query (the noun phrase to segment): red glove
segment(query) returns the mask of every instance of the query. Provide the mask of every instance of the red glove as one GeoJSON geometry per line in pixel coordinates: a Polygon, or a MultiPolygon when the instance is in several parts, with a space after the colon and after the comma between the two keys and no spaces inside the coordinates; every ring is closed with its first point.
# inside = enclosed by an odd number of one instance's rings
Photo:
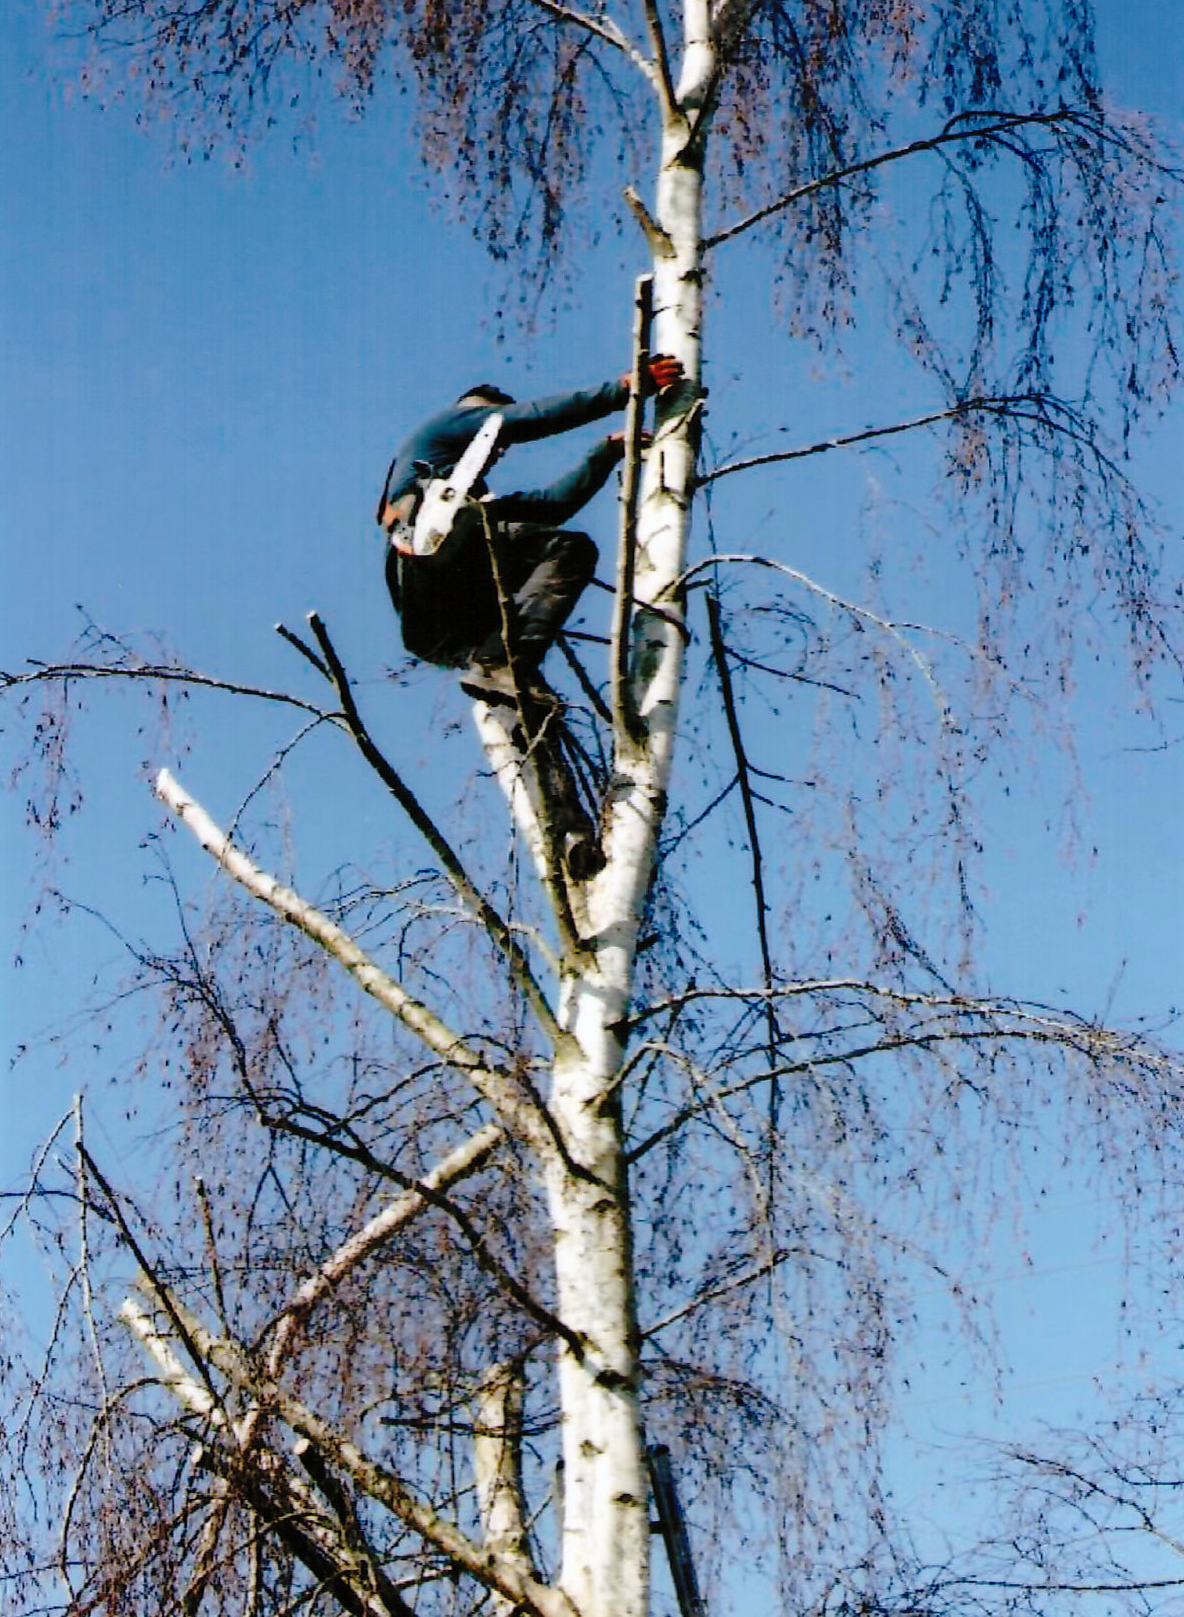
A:
{"type": "Polygon", "coordinates": [[[681,380],[683,376],[683,367],[681,361],[668,355],[653,355],[648,362],[648,379],[653,389],[660,392],[681,380]]]}
{"type": "MultiPolygon", "coordinates": [[[[643,391],[647,394],[654,392],[659,392],[681,380],[683,373],[682,361],[667,355],[654,355],[648,360],[643,381],[643,391]]],[[[628,387],[632,385],[632,376],[630,372],[621,377],[622,384],[628,387]]]]}

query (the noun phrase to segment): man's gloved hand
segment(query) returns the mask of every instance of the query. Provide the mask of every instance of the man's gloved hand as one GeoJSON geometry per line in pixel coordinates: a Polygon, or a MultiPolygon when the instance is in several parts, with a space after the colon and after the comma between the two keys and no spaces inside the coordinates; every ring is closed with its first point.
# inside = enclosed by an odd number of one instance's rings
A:
{"type": "MultiPolygon", "coordinates": [[[[683,367],[681,361],[669,355],[654,355],[648,360],[644,382],[644,390],[647,394],[653,392],[660,392],[682,379],[683,367]]],[[[621,380],[624,385],[630,386],[632,382],[632,373],[625,373],[621,380]]]]}
{"type": "MultiPolygon", "coordinates": [[[[620,454],[624,455],[626,451],[626,433],[622,430],[609,434],[606,441],[618,449],[620,454]]],[[[650,447],[653,441],[653,435],[646,429],[641,434],[641,447],[645,449],[650,447]]]]}

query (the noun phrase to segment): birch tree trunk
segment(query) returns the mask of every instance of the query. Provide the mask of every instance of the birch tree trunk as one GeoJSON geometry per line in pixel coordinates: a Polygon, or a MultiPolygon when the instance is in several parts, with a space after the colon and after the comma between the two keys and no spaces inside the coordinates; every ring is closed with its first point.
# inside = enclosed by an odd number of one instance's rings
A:
{"type": "Polygon", "coordinates": [[[618,719],[613,776],[603,814],[606,867],[587,895],[587,951],[567,963],[558,1018],[574,1044],[555,1064],[551,1102],[572,1163],[553,1158],[548,1173],[560,1315],[588,1347],[581,1357],[566,1342],[559,1347],[565,1477],[562,1588],[585,1617],[643,1617],[649,1606],[649,1513],[643,1434],[638,1401],[638,1327],[633,1281],[628,1185],[617,1086],[623,1047],[614,1028],[629,1011],[638,928],[651,882],[676,733],[684,644],[682,599],[677,585],[685,560],[696,453],[700,366],[702,169],[691,133],[715,67],[707,5],[687,0],[681,76],[673,98],[664,98],[661,162],[656,191],[654,244],[655,348],[682,361],[686,381],[669,404],[662,400],[653,446],[647,455],[638,520],[630,676],[633,711],[640,721],[632,735],[618,719]]]}

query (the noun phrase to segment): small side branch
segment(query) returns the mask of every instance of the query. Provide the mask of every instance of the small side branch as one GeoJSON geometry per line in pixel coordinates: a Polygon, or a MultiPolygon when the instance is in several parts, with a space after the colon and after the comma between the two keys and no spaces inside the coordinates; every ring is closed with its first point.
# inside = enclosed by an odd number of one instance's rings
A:
{"type": "Polygon", "coordinates": [[[647,31],[654,56],[657,86],[661,100],[663,119],[667,122],[677,114],[677,97],[670,66],[669,55],[664,31],[656,0],[643,0],[647,31]]]}
{"type": "Polygon", "coordinates": [[[551,1136],[535,1105],[525,1099],[509,1074],[487,1064],[465,1040],[371,960],[338,924],[257,866],[227,838],[201,806],[178,783],[166,769],[158,774],[154,790],[209,855],[251,894],[262,900],[336,959],[360,986],[451,1067],[463,1072],[478,1091],[500,1114],[539,1150],[551,1152],[551,1136]]]}
{"type": "Polygon", "coordinates": [[[807,197],[888,164],[916,154],[939,150],[949,144],[976,139],[988,139],[1030,125],[1045,126],[1087,122],[1085,115],[1073,109],[1061,108],[1054,110],[1001,116],[990,122],[982,122],[983,113],[964,113],[948,123],[940,133],[847,165],[795,188],[780,198],[703,241],[703,251],[709,250],[753,227],[807,197]]]}
{"type": "MultiPolygon", "coordinates": [[[[770,1070],[774,1066],[779,1033],[772,991],[774,984],[767,923],[767,903],[764,884],[763,862],[748,760],[742,737],[722,626],[718,596],[713,589],[706,597],[711,648],[720,682],[726,720],[737,767],[737,776],[749,842],[758,938],[761,959],[763,987],[766,993],[765,1012],[769,1044],[770,1070]]],[[[770,1101],[770,1137],[774,1134],[776,1126],[777,1080],[772,1077],[770,1101]]]]}

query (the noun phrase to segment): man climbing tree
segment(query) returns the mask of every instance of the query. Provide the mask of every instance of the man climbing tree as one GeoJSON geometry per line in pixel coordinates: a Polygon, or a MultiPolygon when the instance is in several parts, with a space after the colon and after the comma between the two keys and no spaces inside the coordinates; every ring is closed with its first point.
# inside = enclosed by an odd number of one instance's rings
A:
{"type": "MultiPolygon", "coordinates": [[[[400,616],[406,650],[428,662],[463,669],[462,689],[489,702],[515,703],[518,698],[509,660],[514,659],[521,693],[546,704],[552,697],[539,671],[542,660],[594,574],[598,549],[586,534],[561,528],[598,493],[625,452],[624,437],[619,431],[599,441],[575,469],[546,489],[490,495],[481,472],[437,549],[417,555],[413,529],[430,482],[451,475],[464,452],[495,413],[501,420],[489,459],[511,446],[578,428],[626,406],[631,378],[627,375],[600,388],[519,403],[497,387],[483,383],[467,391],[453,406],[428,420],[401,447],[389,468],[377,516],[391,541],[386,560],[387,585],[400,616]]],[[[666,356],[654,356],[645,376],[653,391],[673,385],[683,373],[680,362],[666,356]]]]}
{"type": "MultiPolygon", "coordinates": [[[[652,1617],[650,1445],[669,1447],[707,1574],[739,1610],[941,1617],[1083,1607],[1092,1580],[1112,1611],[1122,1578],[1051,1565],[1039,1523],[952,1568],[916,1486],[896,1489],[897,1422],[926,1359],[990,1342],[968,1285],[1010,1183],[1028,1191],[1050,1137],[1132,1210],[1184,1175],[1184,1060],[1087,1006],[1062,1012],[974,969],[982,786],[1017,714],[1040,745],[1077,666],[1114,629],[1148,701],[1154,665],[1184,666],[1184,586],[1159,578],[1102,422],[1128,426],[1179,370],[1163,204],[1170,172],[1138,122],[1112,117],[1097,86],[1089,8],[1078,1],[622,0],[590,7],[547,0],[334,0],[68,0],[170,117],[188,96],[218,125],[282,106],[323,62],[363,101],[382,84],[415,91],[425,159],[516,283],[606,233],[618,193],[641,224],[657,348],[677,358],[634,370],[666,392],[622,528],[613,642],[586,694],[598,753],[596,840],[568,844],[514,663],[539,693],[541,660],[592,573],[590,542],[558,531],[621,455],[606,443],[557,491],[482,500],[443,558],[401,553],[391,564],[407,645],[470,685],[487,762],[510,801],[522,841],[440,825],[412,785],[407,724],[385,720],[316,612],[298,674],[325,680],[312,697],[142,659],[110,635],[86,664],[36,662],[0,684],[56,693],[28,745],[50,779],[28,814],[39,829],[67,822],[64,721],[86,679],[114,676],[251,699],[301,726],[279,732],[249,778],[211,724],[210,805],[162,767],[157,796],[219,874],[211,901],[183,903],[175,952],[134,942],[135,988],[158,998],[140,1069],[162,1154],[157,1206],[141,1209],[134,1168],[99,1161],[77,1109],[74,1179],[53,1184],[55,1140],[38,1157],[21,1216],[78,1223],[45,1246],[71,1254],[53,1350],[33,1372],[0,1497],[60,1501],[61,1535],[19,1569],[24,1612],[91,1610],[263,1617],[652,1617]],[[953,432],[943,479],[959,517],[939,562],[955,601],[927,599],[915,526],[873,488],[892,524],[858,567],[856,520],[831,545],[810,499],[730,507],[741,473],[941,424],[953,432]],[[729,280],[727,242],[760,231],[795,351],[792,416],[824,433],[830,382],[812,393],[807,343],[832,381],[857,330],[872,340],[854,431],[739,459],[750,424],[720,377],[704,422],[704,289],[737,321],[735,375],[756,351],[751,264],[729,280]],[[354,743],[386,813],[373,852],[293,841],[261,795],[294,749],[354,743]],[[882,337],[898,335],[916,391],[908,419],[880,416],[882,337]],[[697,701],[672,778],[683,685],[697,701]],[[754,945],[740,935],[743,886],[751,886],[754,945]]],[[[394,533],[411,521],[423,477],[448,473],[496,413],[516,443],[609,415],[626,397],[615,384],[533,407],[480,387],[410,441],[389,474],[379,520],[394,533]]],[[[1171,1297],[1184,1259],[1160,1229],[1154,1247],[1171,1297]]],[[[348,796],[334,754],[317,775],[333,809],[348,796]]],[[[383,230],[383,273],[409,235],[383,230]]]]}

